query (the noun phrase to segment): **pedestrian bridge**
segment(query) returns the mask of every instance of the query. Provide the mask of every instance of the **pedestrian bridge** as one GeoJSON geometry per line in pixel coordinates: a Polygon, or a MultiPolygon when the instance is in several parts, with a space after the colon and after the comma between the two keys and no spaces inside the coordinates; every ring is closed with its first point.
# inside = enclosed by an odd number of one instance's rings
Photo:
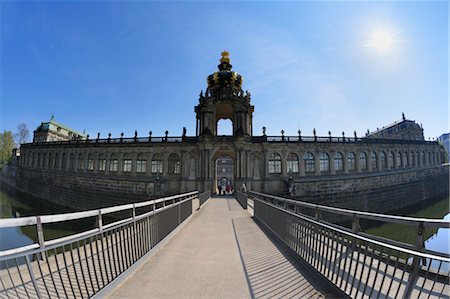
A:
{"type": "Polygon", "coordinates": [[[383,215],[321,206],[255,192],[237,193],[235,197],[212,197],[207,193],[192,192],[155,200],[82,212],[0,220],[0,228],[13,227],[30,227],[36,229],[37,243],[0,252],[0,298],[85,298],[89,297],[132,298],[339,298],[343,297],[362,298],[449,298],[449,253],[433,252],[424,248],[423,231],[428,228],[450,228],[450,221],[383,215]],[[364,234],[359,228],[359,219],[367,219],[416,227],[418,234],[415,246],[364,234]],[[86,230],[51,240],[45,233],[45,228],[53,224],[81,220],[86,230]],[[337,220],[349,219],[350,228],[335,224],[337,220]]]}

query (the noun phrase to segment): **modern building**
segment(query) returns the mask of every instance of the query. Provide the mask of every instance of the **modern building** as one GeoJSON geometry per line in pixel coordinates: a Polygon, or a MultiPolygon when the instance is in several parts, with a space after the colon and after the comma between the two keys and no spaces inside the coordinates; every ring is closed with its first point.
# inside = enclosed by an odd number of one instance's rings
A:
{"type": "Polygon", "coordinates": [[[442,143],[442,145],[445,149],[446,150],[448,159],[450,159],[450,133],[445,133],[438,137],[438,140],[441,145],[442,143]]]}
{"type": "Polygon", "coordinates": [[[196,136],[187,136],[184,128],[182,136],[141,136],[99,139],[93,139],[57,124],[54,120],[43,124],[36,131],[33,143],[22,145],[19,166],[19,188],[70,205],[76,205],[83,201],[93,206],[105,206],[115,202],[126,202],[146,199],[164,194],[172,194],[192,190],[217,192],[222,183],[232,184],[234,190],[240,190],[244,182],[249,190],[278,194],[289,192],[291,196],[305,200],[357,208],[386,211],[435,196],[440,192],[448,192],[448,172],[440,166],[448,160],[445,150],[437,141],[424,141],[422,127],[404,117],[401,121],[370,134],[365,138],[341,136],[303,136],[299,134],[295,136],[267,136],[264,129],[262,135],[254,136],[252,120],[255,109],[251,102],[251,94],[242,89],[243,77],[234,72],[227,52],[223,52],[217,72],[207,77],[208,87],[200,93],[198,104],[195,108],[196,122],[196,136]],[[232,134],[228,136],[217,135],[217,124],[222,119],[229,119],[232,123],[232,134]],[[400,196],[398,205],[394,205],[391,190],[401,191],[405,188],[404,195],[400,196]],[[367,196],[367,192],[379,192],[382,198],[378,201],[367,196]]]}

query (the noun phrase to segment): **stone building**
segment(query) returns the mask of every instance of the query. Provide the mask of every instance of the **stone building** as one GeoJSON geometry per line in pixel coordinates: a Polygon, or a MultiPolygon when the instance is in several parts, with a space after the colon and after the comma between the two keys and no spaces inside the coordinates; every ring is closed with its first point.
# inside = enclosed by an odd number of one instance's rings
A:
{"type": "Polygon", "coordinates": [[[264,128],[262,135],[254,136],[252,122],[254,109],[249,92],[242,89],[243,78],[232,70],[228,53],[223,51],[218,71],[208,77],[206,91],[200,93],[199,104],[195,107],[196,119],[196,136],[187,136],[185,129],[180,137],[161,136],[136,136],[129,138],[89,138],[80,134],[78,139],[69,138],[50,141],[49,136],[58,136],[58,126],[52,121],[35,132],[34,142],[22,145],[18,174],[17,187],[40,196],[74,206],[104,206],[116,203],[143,200],[164,194],[172,194],[192,190],[217,192],[219,186],[224,179],[239,191],[244,182],[249,190],[280,194],[286,194],[306,200],[340,205],[339,196],[348,194],[342,201],[346,206],[374,210],[391,210],[398,206],[393,205],[390,190],[402,191],[395,187],[408,188],[408,198],[399,197],[399,207],[448,192],[448,169],[441,165],[446,162],[445,150],[436,141],[424,141],[422,128],[406,119],[364,138],[341,136],[303,136],[299,134],[295,136],[267,136],[264,128]],[[217,122],[222,119],[228,119],[232,121],[233,133],[229,136],[217,135],[217,122]],[[367,192],[373,191],[385,193],[387,205],[367,197],[367,192]],[[47,138],[37,138],[41,132],[47,132],[47,138]]]}
{"type": "Polygon", "coordinates": [[[411,120],[407,120],[404,113],[402,113],[402,120],[397,122],[397,121],[392,124],[385,126],[371,133],[367,133],[366,137],[371,138],[396,139],[409,140],[424,140],[423,129],[422,125],[417,124],[416,122],[411,120]]]}
{"type": "Polygon", "coordinates": [[[34,130],[33,135],[33,142],[46,142],[59,141],[78,140],[83,140],[87,138],[86,134],[77,132],[78,131],[73,130],[62,124],[58,123],[54,120],[54,116],[53,114],[49,122],[43,122],[34,130]]]}

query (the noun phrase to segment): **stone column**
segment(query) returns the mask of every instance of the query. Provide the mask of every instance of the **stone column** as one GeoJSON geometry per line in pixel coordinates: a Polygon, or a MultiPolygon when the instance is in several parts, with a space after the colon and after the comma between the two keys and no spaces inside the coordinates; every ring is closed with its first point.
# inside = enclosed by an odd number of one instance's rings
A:
{"type": "Polygon", "coordinates": [[[316,150],[314,153],[315,160],[314,158],[315,166],[315,175],[316,175],[320,176],[321,175],[320,166],[320,151],[316,150]]]}
{"type": "Polygon", "coordinates": [[[131,173],[132,176],[136,176],[137,157],[138,153],[134,152],[132,152],[131,155],[132,164],[131,173]]]}
{"type": "Polygon", "coordinates": [[[355,153],[355,157],[356,171],[357,173],[361,173],[361,166],[360,155],[360,151],[356,151],[355,153]]]}
{"type": "Polygon", "coordinates": [[[334,160],[335,152],[333,151],[331,151],[329,155],[330,155],[329,157],[330,169],[330,173],[331,175],[335,175],[336,170],[335,169],[334,160]]]}
{"type": "Polygon", "coordinates": [[[304,152],[298,152],[299,158],[299,175],[301,176],[305,176],[305,163],[303,158],[304,154],[304,152]]]}
{"type": "Polygon", "coordinates": [[[94,165],[93,170],[94,173],[98,173],[99,156],[99,152],[95,152],[93,155],[93,161],[94,165]]]}
{"type": "Polygon", "coordinates": [[[117,175],[121,175],[122,174],[123,164],[123,159],[124,153],[118,153],[118,164],[117,175]]]}
{"type": "Polygon", "coordinates": [[[287,156],[288,154],[285,148],[283,148],[281,152],[281,172],[283,177],[287,177],[288,173],[287,166],[287,156]]]}

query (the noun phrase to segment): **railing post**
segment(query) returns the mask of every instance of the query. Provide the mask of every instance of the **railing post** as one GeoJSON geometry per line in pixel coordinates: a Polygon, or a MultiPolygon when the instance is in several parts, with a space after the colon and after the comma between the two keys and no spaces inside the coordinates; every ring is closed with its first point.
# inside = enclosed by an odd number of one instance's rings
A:
{"type": "MultiPolygon", "coordinates": [[[[182,223],[181,222],[181,203],[179,203],[178,206],[178,224],[182,223]]],[[[192,199],[191,201],[191,207],[192,205],[192,199]]],[[[178,202],[181,202],[181,198],[180,201],[178,202]]]]}
{"type": "Polygon", "coordinates": [[[357,233],[361,231],[361,229],[359,221],[359,217],[356,216],[356,214],[353,215],[352,224],[352,232],[357,234],[357,233]]]}
{"type": "MultiPolygon", "coordinates": [[[[402,298],[407,299],[405,298],[410,298],[413,290],[416,284],[418,278],[418,274],[420,266],[420,257],[416,256],[414,256],[412,265],[413,269],[412,273],[409,274],[409,277],[405,292],[402,298]]],[[[424,248],[424,238],[423,234],[424,230],[424,223],[420,222],[418,226],[418,230],[416,242],[416,247],[419,252],[424,248]]],[[[425,258],[424,264],[426,264],[426,260],[425,258]]]]}
{"type": "Polygon", "coordinates": [[[102,216],[101,211],[99,208],[97,217],[96,222],[97,222],[96,224],[99,229],[99,230],[101,233],[103,229],[102,216]]]}
{"type": "MultiPolygon", "coordinates": [[[[36,225],[38,242],[41,249],[44,249],[45,245],[45,241],[44,236],[42,222],[40,216],[38,216],[36,217],[37,221],[36,225]]],[[[46,253],[45,255],[44,252],[41,252],[41,259],[45,261],[46,257],[46,253]]]]}

